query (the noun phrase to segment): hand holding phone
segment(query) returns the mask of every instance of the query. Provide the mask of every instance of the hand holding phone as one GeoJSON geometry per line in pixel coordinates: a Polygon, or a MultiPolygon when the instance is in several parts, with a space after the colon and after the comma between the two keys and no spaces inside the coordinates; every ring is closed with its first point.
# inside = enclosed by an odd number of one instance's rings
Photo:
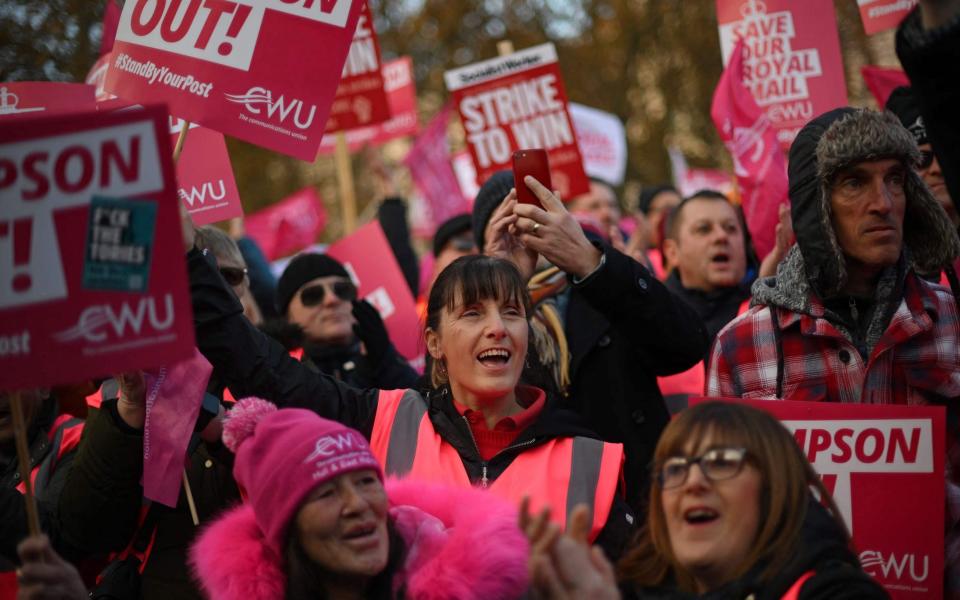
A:
{"type": "Polygon", "coordinates": [[[513,172],[518,202],[542,207],[540,202],[534,193],[524,182],[525,176],[530,175],[548,189],[552,190],[552,183],[549,168],[548,153],[542,149],[526,149],[513,152],[513,172]]]}

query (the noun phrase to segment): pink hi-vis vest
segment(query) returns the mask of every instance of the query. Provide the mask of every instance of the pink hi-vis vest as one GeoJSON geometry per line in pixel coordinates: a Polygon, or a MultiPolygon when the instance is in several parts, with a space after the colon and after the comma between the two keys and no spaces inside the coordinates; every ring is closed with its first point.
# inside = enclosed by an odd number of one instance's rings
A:
{"type": "MultiPolygon", "coordinates": [[[[519,453],[501,475],[489,485],[490,491],[519,505],[523,497],[529,497],[531,513],[536,514],[546,507],[550,508],[552,520],[565,528],[567,516],[577,504],[585,504],[590,510],[591,524],[590,541],[594,540],[607,521],[617,490],[623,462],[623,446],[580,436],[554,439],[519,453]]],[[[428,416],[426,399],[414,390],[380,391],[378,406],[371,437],[371,450],[384,467],[386,474],[455,485],[472,486],[458,451],[438,434],[428,416]]]]}

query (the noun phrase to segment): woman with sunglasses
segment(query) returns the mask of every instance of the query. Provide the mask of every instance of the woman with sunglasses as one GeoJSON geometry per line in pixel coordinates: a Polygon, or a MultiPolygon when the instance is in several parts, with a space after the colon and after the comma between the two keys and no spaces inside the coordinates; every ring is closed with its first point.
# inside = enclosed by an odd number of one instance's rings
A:
{"type": "MultiPolygon", "coordinates": [[[[860,568],[849,534],[830,495],[788,431],[776,419],[764,412],[742,404],[707,402],[685,410],[667,426],[657,446],[647,522],[618,568],[623,597],[646,599],[683,599],[828,600],[888,598],[888,594],[860,568]]],[[[613,571],[606,562],[554,528],[534,533],[534,546],[540,550],[531,561],[535,584],[542,598],[619,598],[613,571]]]]}
{"type": "Polygon", "coordinates": [[[205,259],[192,249],[188,257],[198,347],[238,394],[259,396],[285,407],[304,407],[359,430],[366,436],[388,475],[485,488],[518,504],[527,495],[534,510],[551,505],[555,521],[563,525],[572,507],[583,502],[589,506],[589,537],[618,557],[629,534],[633,520],[618,493],[623,455],[622,445],[601,442],[572,413],[558,408],[541,389],[520,384],[528,344],[530,300],[522,277],[512,262],[484,256],[467,256],[454,261],[437,279],[429,296],[424,341],[433,361],[429,390],[358,390],[328,376],[306,369],[238,316],[240,307],[205,259]]]}
{"type": "MultiPolygon", "coordinates": [[[[298,328],[298,343],[286,345],[299,346],[298,355],[311,367],[356,387],[402,388],[412,386],[419,376],[399,354],[390,341],[385,327],[376,310],[366,302],[358,299],[357,290],[343,266],[326,254],[307,253],[296,256],[288,265],[279,279],[276,292],[276,302],[278,310],[288,323],[298,328]]],[[[274,332],[278,328],[268,327],[274,332]]]]}

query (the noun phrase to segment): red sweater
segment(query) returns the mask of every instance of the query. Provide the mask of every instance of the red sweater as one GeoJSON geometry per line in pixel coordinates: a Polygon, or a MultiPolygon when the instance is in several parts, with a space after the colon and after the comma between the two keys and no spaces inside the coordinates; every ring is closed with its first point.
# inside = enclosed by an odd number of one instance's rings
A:
{"type": "Polygon", "coordinates": [[[497,422],[492,429],[488,428],[482,413],[468,408],[454,400],[454,406],[460,414],[466,417],[475,440],[481,457],[484,461],[488,461],[501,451],[510,445],[518,436],[524,430],[534,422],[542,410],[545,403],[545,392],[539,388],[525,386],[518,389],[518,403],[524,407],[523,411],[512,416],[506,417],[497,422]]]}

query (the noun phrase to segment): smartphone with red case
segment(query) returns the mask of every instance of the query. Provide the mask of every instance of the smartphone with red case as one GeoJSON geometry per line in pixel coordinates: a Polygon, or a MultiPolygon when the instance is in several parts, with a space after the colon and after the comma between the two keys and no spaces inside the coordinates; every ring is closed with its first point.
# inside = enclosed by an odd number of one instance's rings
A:
{"type": "Polygon", "coordinates": [[[534,193],[524,182],[524,177],[530,175],[548,189],[552,191],[552,183],[549,168],[548,156],[546,151],[542,149],[527,149],[514,152],[512,158],[513,170],[515,185],[519,202],[541,206],[540,202],[534,193]]]}

